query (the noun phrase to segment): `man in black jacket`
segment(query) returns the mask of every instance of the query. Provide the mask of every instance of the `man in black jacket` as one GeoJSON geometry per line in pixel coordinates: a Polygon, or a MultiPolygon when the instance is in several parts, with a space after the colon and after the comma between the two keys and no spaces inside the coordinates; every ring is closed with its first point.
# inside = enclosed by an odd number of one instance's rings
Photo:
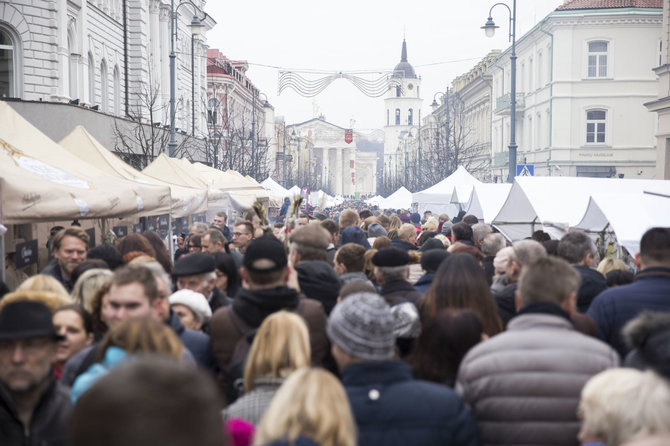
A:
{"type": "Polygon", "coordinates": [[[30,301],[19,301],[7,305],[0,313],[0,445],[21,445],[34,446],[46,444],[65,445],[65,432],[72,410],[68,390],[54,379],[52,365],[56,353],[58,342],[62,337],[58,335],[53,325],[50,311],[43,303],[30,301]]]}
{"type": "Polygon", "coordinates": [[[213,313],[219,308],[230,304],[230,300],[216,285],[215,260],[211,255],[203,253],[193,253],[178,260],[175,265],[172,274],[176,279],[176,283],[178,290],[187,289],[203,294],[207,299],[213,313]]]}
{"type": "Polygon", "coordinates": [[[581,231],[570,231],[562,237],[558,245],[558,256],[569,262],[579,273],[581,277],[581,283],[577,297],[577,310],[583,314],[587,311],[591,303],[596,296],[607,288],[607,284],[604,276],[594,268],[597,261],[597,252],[596,247],[592,239],[585,233],[581,231]]]}
{"type": "Polygon", "coordinates": [[[410,257],[407,251],[395,247],[381,248],[372,258],[372,262],[375,267],[374,272],[377,282],[381,287],[380,293],[390,306],[402,302],[410,302],[417,306],[422,294],[416,290],[408,280],[409,274],[409,267],[410,257]]]}

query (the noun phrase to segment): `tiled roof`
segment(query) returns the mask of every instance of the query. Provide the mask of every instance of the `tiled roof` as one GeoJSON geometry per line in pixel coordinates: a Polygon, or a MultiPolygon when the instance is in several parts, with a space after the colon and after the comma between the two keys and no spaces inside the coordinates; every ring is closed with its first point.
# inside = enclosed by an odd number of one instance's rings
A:
{"type": "Polygon", "coordinates": [[[557,10],[597,9],[620,8],[663,8],[663,0],[566,0],[564,4],[558,7],[557,10]]]}

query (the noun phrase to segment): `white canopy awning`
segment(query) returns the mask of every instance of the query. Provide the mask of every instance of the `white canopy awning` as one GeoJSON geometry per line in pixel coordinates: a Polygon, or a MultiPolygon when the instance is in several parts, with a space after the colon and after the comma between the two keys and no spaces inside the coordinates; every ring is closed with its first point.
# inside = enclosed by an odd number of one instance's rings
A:
{"type": "Polygon", "coordinates": [[[106,148],[82,126],[78,126],[59,142],[61,146],[81,159],[114,176],[142,183],[169,187],[171,195],[171,215],[175,218],[185,217],[191,214],[207,211],[207,190],[203,188],[198,189],[171,184],[149,176],[133,168],[106,148]]]}
{"type": "Polygon", "coordinates": [[[542,229],[558,239],[570,228],[579,224],[586,212],[591,196],[603,193],[618,194],[641,193],[647,190],[670,193],[670,181],[655,180],[611,179],[572,177],[516,177],[506,201],[492,223],[511,240],[518,240],[530,236],[534,230],[542,229]]]}
{"type": "Polygon", "coordinates": [[[451,217],[457,215],[460,209],[459,204],[464,204],[469,199],[472,188],[474,184],[481,184],[481,182],[472,176],[463,166],[459,166],[457,170],[448,177],[436,184],[422,191],[414,193],[412,197],[412,203],[417,204],[417,212],[422,213],[429,209],[434,214],[445,213],[451,217]]]}
{"type": "Polygon", "coordinates": [[[412,202],[413,196],[411,192],[403,186],[397,190],[382,201],[379,207],[383,209],[410,209],[412,202]]]}
{"type": "Polygon", "coordinates": [[[632,255],[639,253],[640,241],[645,232],[652,227],[670,227],[670,197],[643,192],[641,193],[607,194],[595,194],[591,197],[582,220],[575,226],[580,229],[591,232],[613,231],[620,245],[624,247],[632,255]]]}
{"type": "Polygon", "coordinates": [[[0,161],[0,178],[2,182],[2,221],[9,224],[82,218],[123,217],[143,212],[168,213],[170,203],[170,191],[168,187],[141,183],[113,176],[75,156],[42,133],[15,111],[6,102],[0,101],[0,151],[3,155],[0,161]]]}
{"type": "Polygon", "coordinates": [[[502,207],[510,192],[512,185],[507,183],[480,183],[474,185],[471,192],[470,198],[465,206],[466,214],[471,214],[482,220],[486,223],[491,223],[502,207]]]}

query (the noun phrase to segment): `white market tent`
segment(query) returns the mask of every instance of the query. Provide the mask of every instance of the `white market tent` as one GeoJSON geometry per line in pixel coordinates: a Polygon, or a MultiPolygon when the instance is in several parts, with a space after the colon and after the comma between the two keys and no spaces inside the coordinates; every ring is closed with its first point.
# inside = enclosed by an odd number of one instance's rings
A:
{"type": "Polygon", "coordinates": [[[401,187],[382,201],[379,207],[383,209],[410,209],[412,202],[413,197],[411,192],[402,185],[401,187]]]}
{"type": "Polygon", "coordinates": [[[208,194],[207,199],[207,206],[208,210],[221,210],[233,208],[230,202],[230,197],[220,190],[215,188],[211,188],[206,182],[198,177],[197,173],[188,169],[177,159],[169,157],[163,153],[151,162],[142,172],[145,174],[171,184],[176,184],[187,187],[207,190],[208,194]]]}
{"type": "Polygon", "coordinates": [[[280,197],[270,193],[257,182],[250,177],[246,177],[233,170],[224,171],[218,170],[198,162],[192,163],[185,159],[181,159],[184,168],[193,170],[200,180],[206,181],[209,186],[225,192],[228,196],[233,208],[239,211],[250,208],[256,200],[267,200],[269,206],[279,206],[281,201],[280,197]]]}
{"type": "Polygon", "coordinates": [[[670,196],[664,196],[653,193],[635,193],[613,194],[608,193],[591,195],[584,217],[575,227],[590,232],[606,232],[613,231],[620,245],[624,247],[633,256],[639,252],[640,241],[644,233],[652,227],[670,227],[670,196]]]}
{"type": "Polygon", "coordinates": [[[77,126],[64,138],[59,142],[61,146],[81,159],[112,175],[145,184],[150,184],[169,187],[171,194],[170,214],[175,218],[185,217],[191,214],[205,212],[207,204],[207,190],[203,188],[198,189],[171,184],[149,176],[135,169],[126,163],[106,148],[81,126],[77,126]]]}
{"type": "Polygon", "coordinates": [[[296,196],[301,194],[301,188],[296,185],[294,185],[288,190],[291,194],[291,196],[296,196]]]}
{"type": "Polygon", "coordinates": [[[365,201],[366,204],[370,206],[375,206],[379,207],[385,198],[380,195],[377,195],[365,201]]]}
{"type": "Polygon", "coordinates": [[[463,166],[459,166],[451,175],[438,183],[422,191],[414,193],[412,197],[412,203],[417,205],[417,212],[422,213],[429,209],[433,214],[445,213],[451,217],[457,215],[460,209],[459,204],[464,203],[469,199],[472,188],[474,184],[481,184],[481,182],[472,176],[463,166]]]}
{"type": "Polygon", "coordinates": [[[542,229],[558,239],[570,228],[580,223],[586,212],[591,196],[602,193],[619,194],[633,193],[638,194],[648,190],[670,194],[670,181],[654,180],[588,178],[578,177],[516,177],[506,201],[498,214],[491,222],[507,237],[513,241],[529,237],[534,230],[542,229]]]}
{"type": "Polygon", "coordinates": [[[482,220],[486,223],[490,223],[496,216],[504,204],[511,189],[512,185],[507,183],[480,183],[474,185],[469,199],[465,207],[466,214],[471,214],[482,220]]]}
{"type": "Polygon", "coordinates": [[[290,197],[291,195],[289,191],[283,187],[270,177],[269,177],[260,183],[262,187],[263,187],[272,193],[279,196],[283,198],[286,197],[290,197]]]}
{"type": "Polygon", "coordinates": [[[325,208],[335,206],[336,200],[335,198],[326,193],[322,190],[318,190],[309,194],[309,204],[316,207],[325,208]]]}
{"type": "Polygon", "coordinates": [[[11,108],[8,103],[0,101],[0,149],[3,155],[0,165],[0,177],[2,181],[2,222],[7,224],[87,218],[106,218],[131,216],[143,211],[157,214],[169,212],[170,200],[170,189],[165,186],[145,184],[113,176],[75,156],[42,133],[11,108]]]}

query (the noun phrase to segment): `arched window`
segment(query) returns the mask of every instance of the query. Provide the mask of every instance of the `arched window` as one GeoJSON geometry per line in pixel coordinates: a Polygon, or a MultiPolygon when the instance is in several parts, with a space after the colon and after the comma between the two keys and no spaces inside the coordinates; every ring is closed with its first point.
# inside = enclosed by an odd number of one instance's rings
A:
{"type": "Polygon", "coordinates": [[[74,45],[74,37],[72,31],[73,30],[69,30],[67,35],[68,55],[68,63],[69,95],[72,100],[78,98],[77,86],[76,71],[76,57],[74,45]]]}
{"type": "Polygon", "coordinates": [[[400,110],[398,107],[395,111],[395,125],[400,125],[400,110]]]}
{"type": "Polygon", "coordinates": [[[17,97],[16,78],[16,68],[17,63],[16,58],[16,51],[14,43],[8,31],[0,27],[0,97],[17,97]]]}
{"type": "Polygon", "coordinates": [[[408,111],[408,125],[413,125],[413,110],[411,107],[408,111]]]}
{"type": "Polygon", "coordinates": [[[113,73],[113,83],[114,95],[113,99],[114,103],[114,114],[119,115],[121,114],[120,107],[121,100],[120,83],[120,71],[118,65],[115,65],[113,73]]]}
{"type": "Polygon", "coordinates": [[[88,60],[88,101],[90,105],[94,105],[96,100],[95,87],[95,64],[93,54],[89,51],[88,60]]]}
{"type": "Polygon", "coordinates": [[[396,97],[401,97],[401,88],[400,86],[396,86],[396,97]]]}
{"type": "Polygon", "coordinates": [[[207,121],[208,125],[217,125],[218,121],[218,113],[219,101],[215,98],[209,98],[208,102],[207,121]]]}
{"type": "Polygon", "coordinates": [[[102,111],[107,112],[108,110],[108,78],[107,65],[105,60],[103,59],[100,66],[100,73],[101,83],[100,81],[101,89],[101,107],[102,111]]]}
{"type": "Polygon", "coordinates": [[[386,112],[387,121],[386,125],[389,126],[390,124],[390,110],[387,109],[386,111],[387,113],[386,112]]]}

